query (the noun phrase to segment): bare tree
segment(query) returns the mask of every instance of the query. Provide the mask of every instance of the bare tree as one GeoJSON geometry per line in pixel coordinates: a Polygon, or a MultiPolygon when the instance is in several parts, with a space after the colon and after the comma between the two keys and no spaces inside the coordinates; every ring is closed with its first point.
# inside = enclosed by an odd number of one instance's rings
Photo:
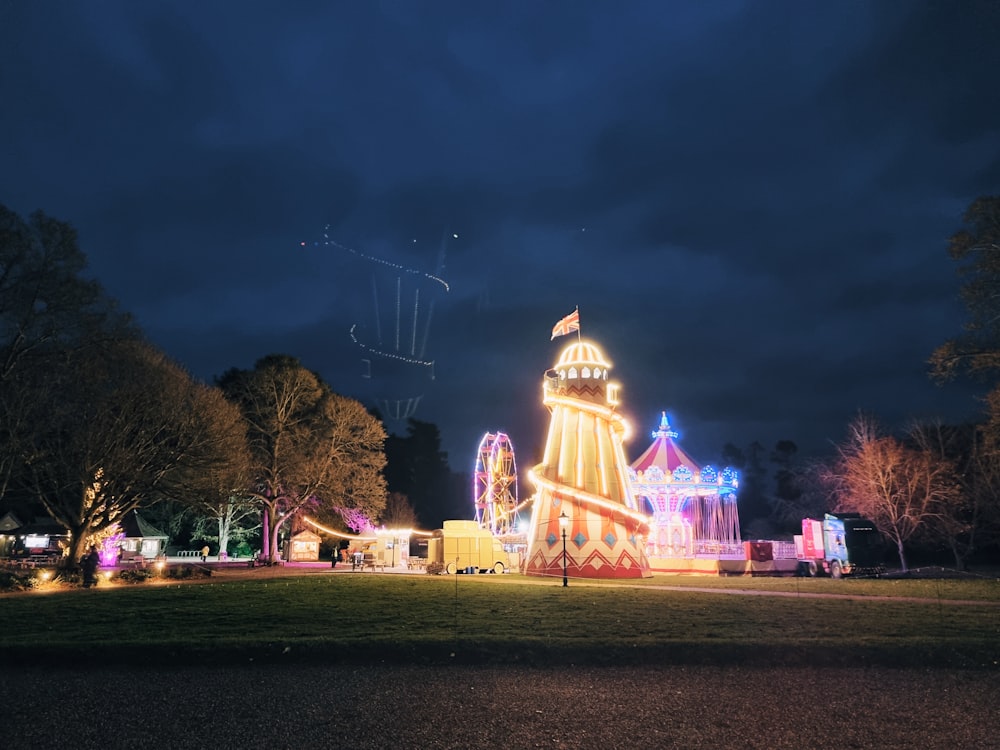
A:
{"type": "Polygon", "coordinates": [[[88,537],[111,526],[138,506],[163,498],[180,498],[189,492],[196,492],[242,449],[244,436],[238,415],[217,390],[193,381],[186,372],[148,344],[135,339],[119,339],[64,352],[62,366],[48,373],[36,373],[30,392],[36,413],[31,429],[22,431],[19,444],[22,469],[17,472],[52,517],[70,531],[70,563],[78,560],[88,537]]]}
{"type": "Polygon", "coordinates": [[[859,414],[850,425],[848,441],[838,448],[838,459],[829,478],[837,496],[836,510],[858,512],[871,519],[881,533],[895,544],[902,571],[908,570],[904,544],[924,526],[939,516],[941,506],[954,501],[957,492],[952,465],[928,451],[906,445],[892,436],[882,434],[874,417],[859,414]]]}
{"type": "Polygon", "coordinates": [[[341,513],[345,519],[359,511],[370,518],[378,517],[385,503],[385,483],[382,473],[385,463],[383,426],[356,401],[333,393],[317,375],[305,368],[294,358],[282,355],[272,355],[259,360],[251,371],[230,370],[218,380],[230,400],[239,405],[245,419],[250,449],[252,480],[247,493],[255,498],[263,510],[267,531],[263,540],[262,558],[274,561],[278,553],[277,544],[281,526],[303,508],[324,504],[341,513]]]}
{"type": "Polygon", "coordinates": [[[220,557],[228,548],[230,541],[243,542],[260,528],[260,510],[254,499],[241,496],[231,496],[226,499],[220,498],[216,504],[201,503],[196,506],[196,511],[200,513],[194,525],[193,536],[199,539],[214,539],[218,541],[220,557]]]}
{"type": "Polygon", "coordinates": [[[381,523],[387,527],[401,529],[417,527],[418,523],[416,512],[406,495],[395,492],[389,494],[383,511],[380,518],[381,523]]]}

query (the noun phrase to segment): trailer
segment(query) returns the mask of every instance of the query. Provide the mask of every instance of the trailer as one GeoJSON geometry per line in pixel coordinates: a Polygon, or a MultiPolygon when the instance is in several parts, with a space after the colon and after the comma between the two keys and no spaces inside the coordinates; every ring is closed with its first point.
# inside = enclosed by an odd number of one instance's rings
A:
{"type": "Polygon", "coordinates": [[[441,564],[444,571],[449,574],[460,572],[484,572],[503,573],[511,568],[510,556],[501,542],[487,529],[481,527],[476,521],[458,520],[443,521],[443,528],[435,531],[428,541],[428,564],[436,562],[441,564]]]}
{"type": "Polygon", "coordinates": [[[801,576],[812,576],[827,575],[834,578],[861,573],[881,574],[885,570],[881,560],[881,542],[879,532],[871,521],[855,513],[828,514],[822,520],[812,519],[802,519],[802,534],[794,536],[797,559],[797,574],[801,576]]]}

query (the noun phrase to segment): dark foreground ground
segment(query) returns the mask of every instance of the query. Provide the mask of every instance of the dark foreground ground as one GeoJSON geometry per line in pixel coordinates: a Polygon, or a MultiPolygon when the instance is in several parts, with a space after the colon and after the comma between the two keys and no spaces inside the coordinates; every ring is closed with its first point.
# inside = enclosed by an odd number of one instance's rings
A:
{"type": "Polygon", "coordinates": [[[449,666],[445,667],[272,665],[225,667],[64,669],[20,666],[0,672],[0,735],[3,747],[141,748],[215,750],[334,748],[346,750],[440,748],[683,748],[688,750],[742,748],[810,750],[864,748],[975,749],[1000,748],[1000,671],[861,668],[735,668],[714,666],[614,668],[449,666]]]}

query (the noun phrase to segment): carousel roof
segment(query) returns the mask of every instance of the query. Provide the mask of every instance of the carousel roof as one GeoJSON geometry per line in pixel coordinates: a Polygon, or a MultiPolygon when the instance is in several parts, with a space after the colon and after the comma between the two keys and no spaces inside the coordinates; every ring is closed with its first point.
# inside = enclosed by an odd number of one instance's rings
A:
{"type": "Polygon", "coordinates": [[[679,434],[670,428],[669,421],[665,412],[662,413],[659,429],[652,433],[654,441],[644,453],[631,463],[631,468],[637,472],[646,472],[653,466],[657,467],[667,476],[671,475],[678,467],[685,466],[695,475],[702,469],[674,440],[679,434]]]}

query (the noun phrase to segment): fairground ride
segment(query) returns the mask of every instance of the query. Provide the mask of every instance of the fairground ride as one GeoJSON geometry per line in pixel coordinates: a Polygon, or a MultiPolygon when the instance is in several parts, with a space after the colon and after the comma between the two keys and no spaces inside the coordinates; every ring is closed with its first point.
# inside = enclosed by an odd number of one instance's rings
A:
{"type": "Polygon", "coordinates": [[[474,476],[474,500],[477,523],[496,536],[505,536],[515,531],[518,503],[517,475],[515,453],[509,437],[503,432],[488,433],[483,436],[479,445],[474,476]]]}

